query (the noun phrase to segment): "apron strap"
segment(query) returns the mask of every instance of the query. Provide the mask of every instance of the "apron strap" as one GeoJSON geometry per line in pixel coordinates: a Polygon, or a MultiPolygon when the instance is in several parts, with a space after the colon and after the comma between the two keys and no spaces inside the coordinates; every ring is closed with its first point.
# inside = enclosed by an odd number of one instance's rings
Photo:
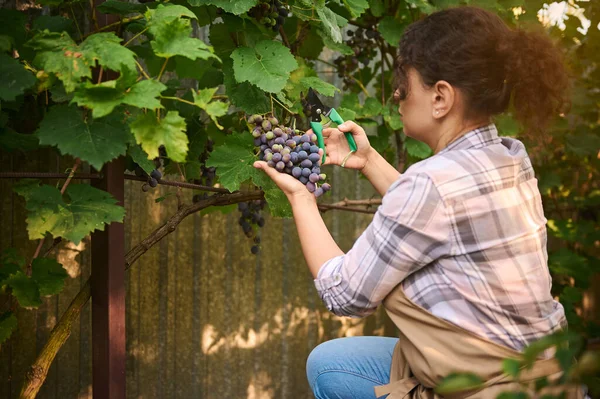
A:
{"type": "Polygon", "coordinates": [[[374,387],[376,397],[378,398],[384,395],[389,394],[394,395],[391,397],[400,399],[405,397],[408,394],[416,387],[421,384],[419,382],[416,378],[412,377],[395,381],[388,384],[374,387]]]}

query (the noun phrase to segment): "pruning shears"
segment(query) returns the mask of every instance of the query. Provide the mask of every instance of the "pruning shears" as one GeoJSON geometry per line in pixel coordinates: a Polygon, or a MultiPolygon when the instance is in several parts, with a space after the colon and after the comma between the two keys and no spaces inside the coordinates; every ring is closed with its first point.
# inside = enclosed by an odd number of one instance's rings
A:
{"type": "MultiPolygon", "coordinates": [[[[310,125],[313,131],[317,136],[318,145],[323,151],[323,156],[322,161],[324,164],[326,155],[324,141],[322,132],[324,128],[328,127],[333,122],[339,125],[345,122],[334,108],[324,105],[317,95],[315,90],[309,88],[307,95],[302,101],[305,109],[305,112],[310,120],[310,125]],[[322,122],[322,117],[325,117],[329,119],[323,126],[322,122]]],[[[344,132],[345,136],[349,145],[351,151],[350,154],[355,152],[357,150],[357,146],[351,132],[344,132]]]]}

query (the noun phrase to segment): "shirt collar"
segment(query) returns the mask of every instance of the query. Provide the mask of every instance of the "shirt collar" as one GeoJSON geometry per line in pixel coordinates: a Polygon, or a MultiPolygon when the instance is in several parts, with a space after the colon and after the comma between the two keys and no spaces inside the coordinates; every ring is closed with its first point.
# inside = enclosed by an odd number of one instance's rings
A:
{"type": "Polygon", "coordinates": [[[453,150],[463,150],[467,149],[480,148],[495,144],[499,144],[501,142],[501,138],[499,138],[497,129],[494,123],[479,127],[466,133],[454,141],[449,144],[437,154],[439,154],[453,150]]]}

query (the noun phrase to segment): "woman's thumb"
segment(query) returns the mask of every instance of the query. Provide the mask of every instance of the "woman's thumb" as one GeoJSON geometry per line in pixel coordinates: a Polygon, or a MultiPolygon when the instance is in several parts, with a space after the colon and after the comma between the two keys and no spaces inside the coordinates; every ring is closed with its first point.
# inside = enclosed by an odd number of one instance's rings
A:
{"type": "Polygon", "coordinates": [[[352,132],[353,135],[359,134],[363,132],[363,129],[353,121],[349,120],[337,126],[338,129],[343,132],[352,132]]]}

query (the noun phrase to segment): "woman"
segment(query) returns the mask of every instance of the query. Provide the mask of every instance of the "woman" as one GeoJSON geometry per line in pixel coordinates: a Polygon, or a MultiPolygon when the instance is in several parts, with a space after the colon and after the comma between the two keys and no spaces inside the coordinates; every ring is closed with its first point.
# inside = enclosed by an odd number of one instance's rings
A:
{"type": "MultiPolygon", "coordinates": [[[[363,129],[352,121],[324,131],[328,164],[339,165],[350,151],[342,132],[351,132],[359,148],[343,166],[361,171],[384,198],[371,224],[345,255],[333,240],[320,215],[313,195],[293,177],[279,173],[262,162],[254,163],[276,182],[290,200],[305,259],[313,275],[317,290],[330,311],[340,316],[363,317],[373,312],[382,303],[399,330],[400,339],[383,337],[356,337],[336,339],[319,345],[309,356],[307,367],[308,378],[316,398],[373,398],[388,394],[388,399],[436,397],[431,389],[449,372],[477,372],[486,382],[484,386],[456,397],[495,398],[497,393],[519,386],[502,374],[501,359],[517,356],[526,345],[566,326],[563,308],[550,294],[551,280],[547,265],[545,218],[533,168],[522,142],[513,138],[500,138],[491,117],[506,111],[512,96],[516,117],[530,134],[540,134],[565,103],[569,80],[560,53],[545,35],[512,30],[495,14],[473,7],[460,7],[437,12],[407,28],[400,43],[395,92],[406,135],[426,143],[435,155],[414,165],[402,175],[371,147],[363,129]]],[[[559,368],[548,355],[522,376],[526,380],[558,374],[559,368]]],[[[580,397],[574,387],[569,397],[580,397]]]]}

